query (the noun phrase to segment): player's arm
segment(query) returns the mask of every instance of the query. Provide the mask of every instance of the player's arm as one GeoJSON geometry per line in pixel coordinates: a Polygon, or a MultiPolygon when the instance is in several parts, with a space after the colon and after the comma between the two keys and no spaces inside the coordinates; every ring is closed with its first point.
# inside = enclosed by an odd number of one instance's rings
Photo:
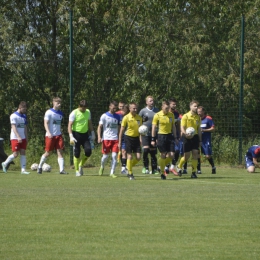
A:
{"type": "Polygon", "coordinates": [[[256,160],[258,159],[253,157],[253,162],[256,168],[260,168],[260,165],[258,161],[256,160]]]}
{"type": "Polygon", "coordinates": [[[156,114],[155,114],[152,121],[152,125],[151,138],[151,145],[154,146],[155,146],[156,141],[157,125],[159,121],[158,115],[156,114]]]}
{"type": "Polygon", "coordinates": [[[121,146],[122,137],[125,131],[125,126],[121,125],[120,132],[119,131],[119,135],[118,146],[120,150],[121,146]]]}
{"type": "Polygon", "coordinates": [[[103,124],[99,123],[97,130],[98,139],[98,143],[101,143],[102,142],[101,131],[102,133],[103,124]]]}
{"type": "Polygon", "coordinates": [[[44,127],[46,131],[48,137],[51,138],[53,137],[51,133],[50,134],[49,124],[49,120],[45,119],[44,120],[44,127]]]}
{"type": "MultiPolygon", "coordinates": [[[[76,145],[74,144],[78,141],[74,138],[72,131],[72,126],[74,122],[75,121],[69,121],[68,126],[68,131],[70,139],[70,144],[72,145],[76,145]]],[[[72,120],[70,116],[69,120],[72,120]]]]}
{"type": "Polygon", "coordinates": [[[17,130],[16,124],[11,124],[11,127],[16,136],[19,143],[23,142],[22,141],[22,139],[19,134],[17,130]]]}

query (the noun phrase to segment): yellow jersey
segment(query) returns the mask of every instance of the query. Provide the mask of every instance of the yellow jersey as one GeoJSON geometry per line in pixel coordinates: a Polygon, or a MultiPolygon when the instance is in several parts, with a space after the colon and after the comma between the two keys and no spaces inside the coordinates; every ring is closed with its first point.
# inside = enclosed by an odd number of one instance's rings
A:
{"type": "Polygon", "coordinates": [[[181,120],[181,126],[184,126],[185,128],[192,127],[195,129],[195,134],[198,134],[198,130],[201,124],[201,118],[196,114],[192,115],[192,114],[193,113],[189,112],[185,114],[184,114],[181,120]]]}
{"type": "Polygon", "coordinates": [[[152,124],[157,126],[158,128],[158,134],[168,134],[172,133],[172,130],[174,122],[175,122],[174,115],[172,112],[168,112],[167,114],[164,114],[162,110],[161,111],[155,114],[153,118],[152,124]]]}
{"type": "Polygon", "coordinates": [[[138,137],[140,135],[138,130],[139,128],[142,124],[142,117],[137,114],[134,116],[130,113],[128,113],[128,114],[124,116],[122,121],[121,126],[125,127],[126,128],[125,135],[132,137],[138,137]]]}

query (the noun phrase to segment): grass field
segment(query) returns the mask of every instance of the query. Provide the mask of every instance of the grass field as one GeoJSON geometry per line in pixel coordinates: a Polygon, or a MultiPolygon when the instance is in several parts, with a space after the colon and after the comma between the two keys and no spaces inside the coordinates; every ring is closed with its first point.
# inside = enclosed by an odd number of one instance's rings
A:
{"type": "Polygon", "coordinates": [[[260,259],[260,173],[248,174],[245,170],[241,169],[218,167],[216,175],[212,175],[209,167],[202,168],[203,174],[197,179],[190,179],[190,174],[181,178],[171,175],[163,182],[158,176],[141,174],[141,167],[136,167],[134,173],[137,180],[131,181],[117,172],[118,178],[112,179],[108,175],[98,176],[98,168],[86,168],[82,177],[76,177],[72,169],[69,175],[63,176],[54,171],[40,175],[33,171],[30,175],[22,175],[18,172],[0,173],[1,212],[0,217],[1,232],[0,241],[0,259],[260,259]]]}

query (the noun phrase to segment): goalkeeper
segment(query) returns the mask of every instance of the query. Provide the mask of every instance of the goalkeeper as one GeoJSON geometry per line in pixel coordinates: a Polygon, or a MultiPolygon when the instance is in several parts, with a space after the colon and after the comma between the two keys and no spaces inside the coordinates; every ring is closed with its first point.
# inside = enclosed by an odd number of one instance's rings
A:
{"type": "Polygon", "coordinates": [[[85,99],[79,102],[79,107],[71,112],[69,116],[68,131],[70,139],[70,144],[74,146],[74,165],[77,177],[83,176],[83,167],[88,158],[90,157],[92,152],[91,145],[90,141],[95,141],[95,134],[93,130],[93,127],[91,119],[91,113],[87,107],[87,103],[85,99]],[[80,151],[82,145],[85,154],[80,157],[80,151]]]}

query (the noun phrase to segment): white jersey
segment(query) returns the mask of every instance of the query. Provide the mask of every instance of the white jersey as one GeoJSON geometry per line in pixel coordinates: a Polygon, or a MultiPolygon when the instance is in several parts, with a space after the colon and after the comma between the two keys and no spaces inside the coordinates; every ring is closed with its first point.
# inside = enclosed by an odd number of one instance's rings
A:
{"type": "Polygon", "coordinates": [[[120,116],[117,114],[112,114],[108,112],[105,112],[101,117],[99,123],[101,125],[103,125],[103,135],[102,139],[105,140],[118,140],[118,127],[120,124],[120,116]]]}
{"type": "MultiPolygon", "coordinates": [[[[16,128],[19,135],[22,139],[25,139],[25,128],[27,124],[27,118],[25,114],[21,114],[18,112],[14,112],[10,117],[10,121],[11,125],[16,125],[16,128]]],[[[17,139],[17,137],[12,128],[11,130],[10,139],[12,140],[17,139]]]]}
{"type": "MultiPolygon", "coordinates": [[[[60,110],[56,110],[52,108],[51,108],[45,112],[44,120],[47,120],[48,122],[49,129],[52,136],[56,136],[61,135],[61,122],[63,118],[63,114],[60,110]]],[[[47,133],[46,131],[46,135],[47,137],[47,133]]]]}

